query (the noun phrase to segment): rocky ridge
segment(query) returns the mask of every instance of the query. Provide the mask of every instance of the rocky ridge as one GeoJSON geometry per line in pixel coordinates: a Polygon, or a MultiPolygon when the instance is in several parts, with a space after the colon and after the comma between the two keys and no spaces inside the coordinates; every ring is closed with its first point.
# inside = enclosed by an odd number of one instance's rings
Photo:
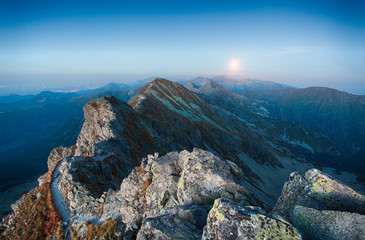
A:
{"type": "MultiPolygon", "coordinates": [[[[319,230],[303,221],[307,207],[317,211],[337,211],[342,210],[362,216],[362,207],[357,210],[353,206],[361,206],[363,195],[336,181],[317,170],[311,170],[302,177],[293,173],[300,180],[287,183],[273,213],[269,214],[276,198],[270,191],[271,183],[265,175],[281,175],[283,167],[287,171],[300,165],[300,161],[289,158],[296,154],[301,156],[300,148],[283,145],[279,145],[284,151],[277,151],[267,140],[259,129],[255,129],[237,115],[217,106],[208,103],[201,97],[176,84],[163,79],[157,79],[144,87],[128,104],[109,96],[90,101],[84,108],[85,121],[75,145],[70,148],[59,148],[52,151],[47,162],[51,172],[57,162],[59,174],[59,188],[69,208],[71,215],[70,228],[73,238],[88,239],[201,239],[217,239],[223,232],[232,233],[233,239],[246,235],[249,240],[254,235],[269,237],[296,239],[301,237],[296,228],[304,237],[315,236],[319,230]],[[341,203],[334,209],[326,208],[327,195],[331,196],[329,203],[341,203]],[[324,188],[322,182],[331,182],[330,188],[324,188]]],[[[40,181],[40,186],[51,183],[44,176],[40,181]]],[[[307,154],[316,155],[310,151],[302,150],[307,154]]],[[[215,84],[210,84],[209,88],[216,88],[215,84]]],[[[6,230],[12,225],[6,222],[6,230]]],[[[328,214],[324,212],[323,218],[327,219],[328,214]]]]}

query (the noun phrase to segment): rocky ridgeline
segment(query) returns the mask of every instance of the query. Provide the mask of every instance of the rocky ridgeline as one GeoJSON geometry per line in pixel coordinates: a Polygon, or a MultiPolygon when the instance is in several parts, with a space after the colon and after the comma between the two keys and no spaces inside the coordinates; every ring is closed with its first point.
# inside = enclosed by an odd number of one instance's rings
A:
{"type": "MultiPolygon", "coordinates": [[[[293,239],[301,239],[300,234],[292,225],[280,218],[272,217],[258,206],[257,200],[239,183],[243,176],[242,170],[235,164],[227,160],[223,160],[211,153],[200,149],[195,149],[191,152],[185,151],[168,153],[164,156],[160,157],[150,155],[123,180],[119,191],[108,191],[103,202],[103,208],[98,215],[98,221],[103,222],[111,219],[118,222],[119,227],[116,238],[125,239],[202,239],[234,239],[238,238],[251,239],[256,236],[293,239]]],[[[73,221],[72,228],[80,230],[76,233],[79,238],[86,238],[87,226],[81,221],[73,221]]]]}
{"type": "MultiPolygon", "coordinates": [[[[150,155],[124,179],[118,191],[110,190],[101,197],[87,200],[94,203],[88,214],[74,215],[71,227],[78,230],[74,233],[79,239],[87,238],[88,224],[97,224],[101,225],[111,220],[116,222],[113,236],[118,239],[262,239],[363,239],[365,197],[316,169],[309,170],[302,176],[294,172],[284,187],[275,209],[271,213],[259,206],[261,204],[239,183],[243,175],[242,170],[235,164],[227,160],[223,160],[211,153],[200,149],[195,149],[191,152],[185,151],[169,153],[161,157],[150,155]],[[98,204],[99,210],[95,210],[98,204]]],[[[79,198],[76,202],[79,206],[82,202],[79,198]]]]}
{"type": "MultiPolygon", "coordinates": [[[[63,220],[74,239],[255,239],[360,239],[364,238],[364,215],[365,197],[314,168],[303,175],[292,173],[273,211],[267,203],[277,198],[264,191],[271,183],[265,183],[258,169],[271,169],[267,174],[279,174],[274,170],[282,167],[277,157],[279,153],[266,147],[262,139],[252,132],[236,117],[225,112],[206,103],[200,98],[177,84],[161,79],[157,79],[142,89],[128,104],[111,97],[105,97],[91,101],[84,106],[85,121],[75,145],[69,148],[60,147],[51,151],[48,160],[49,173],[39,179],[40,186],[54,184],[50,174],[56,166],[59,183],[55,190],[60,192],[58,202],[66,202],[72,218],[63,220]],[[246,164],[250,158],[240,158],[242,153],[249,155],[258,167],[249,168],[246,164]]],[[[15,204],[13,216],[20,212],[21,200],[15,204]]],[[[12,225],[9,221],[0,226],[6,233],[12,225]]],[[[7,218],[29,221],[30,215],[22,218],[7,218]]],[[[12,229],[15,236],[24,229],[12,229]]]]}

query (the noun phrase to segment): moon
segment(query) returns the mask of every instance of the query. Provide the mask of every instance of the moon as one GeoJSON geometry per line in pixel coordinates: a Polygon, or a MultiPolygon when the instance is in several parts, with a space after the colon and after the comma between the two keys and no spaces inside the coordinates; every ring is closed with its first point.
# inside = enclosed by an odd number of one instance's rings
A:
{"type": "Polygon", "coordinates": [[[228,65],[230,70],[236,72],[236,71],[240,71],[241,69],[241,64],[239,59],[232,59],[230,60],[228,65]]]}

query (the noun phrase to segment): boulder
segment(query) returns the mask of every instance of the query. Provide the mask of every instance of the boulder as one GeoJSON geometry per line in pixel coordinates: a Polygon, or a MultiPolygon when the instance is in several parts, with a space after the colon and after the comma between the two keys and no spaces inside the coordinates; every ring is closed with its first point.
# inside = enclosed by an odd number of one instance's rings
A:
{"type": "Polygon", "coordinates": [[[302,239],[301,236],[294,226],[288,223],[271,217],[264,213],[259,207],[244,206],[232,202],[226,199],[217,199],[214,204],[208,215],[207,224],[204,230],[202,239],[206,240],[211,239],[258,239],[302,239]]]}
{"type": "Polygon", "coordinates": [[[145,218],[151,218],[167,214],[172,214],[176,215],[182,219],[192,224],[199,229],[203,229],[206,224],[206,221],[208,213],[211,207],[210,205],[191,205],[189,206],[184,206],[166,207],[161,209],[153,214],[147,215],[145,215],[145,218]]]}
{"type": "Polygon", "coordinates": [[[68,156],[72,155],[74,150],[75,150],[75,146],[74,146],[67,148],[62,146],[60,147],[54,148],[50,153],[47,160],[47,164],[49,171],[53,167],[55,163],[56,163],[60,160],[68,156]]]}
{"type": "Polygon", "coordinates": [[[163,240],[179,240],[177,239],[186,240],[196,240],[201,239],[201,231],[187,221],[174,214],[165,214],[167,215],[162,215],[155,218],[148,218],[143,221],[141,228],[137,236],[137,240],[152,240],[156,239],[163,240]]]}
{"type": "Polygon", "coordinates": [[[365,239],[365,216],[355,213],[325,210],[319,211],[315,209],[301,206],[296,206],[293,213],[294,223],[303,234],[305,237],[305,239],[322,239],[331,240],[354,239],[365,239]]]}
{"type": "Polygon", "coordinates": [[[243,178],[243,174],[242,170],[238,168],[236,164],[227,160],[223,160],[211,153],[200,149],[194,149],[191,153],[184,151],[180,152],[179,157],[179,165],[182,170],[180,178],[177,187],[177,196],[180,205],[197,204],[213,204],[214,200],[218,198],[228,198],[238,202],[243,201],[253,201],[249,194],[243,186],[238,183],[243,178]]]}
{"type": "Polygon", "coordinates": [[[328,210],[348,212],[352,212],[361,214],[365,214],[365,196],[357,192],[326,174],[316,169],[310,169],[303,176],[296,172],[291,174],[288,182],[286,182],[273,212],[280,215],[289,221],[293,223],[293,211],[296,205],[299,205],[319,210],[328,210]]]}

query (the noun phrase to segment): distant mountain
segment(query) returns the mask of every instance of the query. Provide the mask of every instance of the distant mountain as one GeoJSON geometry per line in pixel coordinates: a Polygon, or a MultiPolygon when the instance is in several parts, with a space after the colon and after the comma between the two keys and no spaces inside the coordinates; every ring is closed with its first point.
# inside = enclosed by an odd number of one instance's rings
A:
{"type": "Polygon", "coordinates": [[[8,103],[24,100],[34,97],[34,95],[30,94],[26,95],[10,94],[11,95],[1,96],[0,97],[0,103],[8,103]]]}
{"type": "Polygon", "coordinates": [[[269,117],[277,119],[283,119],[296,122],[314,130],[327,137],[339,145],[347,149],[352,154],[352,164],[344,162],[344,166],[352,166],[352,170],[365,172],[365,164],[363,160],[365,153],[365,95],[355,95],[333,89],[321,87],[311,87],[303,89],[285,89],[266,91],[246,92],[241,95],[245,97],[257,107],[264,109],[269,117]]]}
{"type": "Polygon", "coordinates": [[[157,77],[151,77],[149,78],[141,79],[131,83],[119,83],[113,82],[109,83],[104,86],[92,89],[77,91],[77,94],[82,96],[84,95],[88,95],[96,93],[98,93],[106,91],[111,91],[113,92],[130,90],[134,89],[138,89],[145,85],[147,83],[151,81],[157,77]]]}
{"type": "MultiPolygon", "coordinates": [[[[28,97],[17,97],[14,99],[18,99],[20,100],[4,103],[0,103],[0,111],[4,111],[18,109],[24,109],[42,106],[49,104],[63,104],[68,102],[72,98],[78,95],[74,93],[72,93],[52,92],[48,91],[44,91],[40,93],[35,95],[25,95],[28,97]]],[[[2,97],[5,98],[9,98],[7,97],[2,97]]]]}
{"type": "Polygon", "coordinates": [[[131,89],[132,87],[128,85],[123,83],[118,83],[112,82],[102,87],[91,89],[79,91],[76,93],[79,95],[87,95],[100,92],[107,91],[121,91],[131,89]]]}
{"type": "Polygon", "coordinates": [[[201,87],[208,83],[210,80],[220,85],[226,89],[232,91],[230,92],[239,93],[246,91],[266,90],[277,89],[288,88],[292,88],[291,86],[277,83],[269,81],[264,81],[255,79],[247,78],[237,75],[219,75],[221,76],[207,77],[198,77],[181,83],[188,89],[195,92],[201,87]]]}

